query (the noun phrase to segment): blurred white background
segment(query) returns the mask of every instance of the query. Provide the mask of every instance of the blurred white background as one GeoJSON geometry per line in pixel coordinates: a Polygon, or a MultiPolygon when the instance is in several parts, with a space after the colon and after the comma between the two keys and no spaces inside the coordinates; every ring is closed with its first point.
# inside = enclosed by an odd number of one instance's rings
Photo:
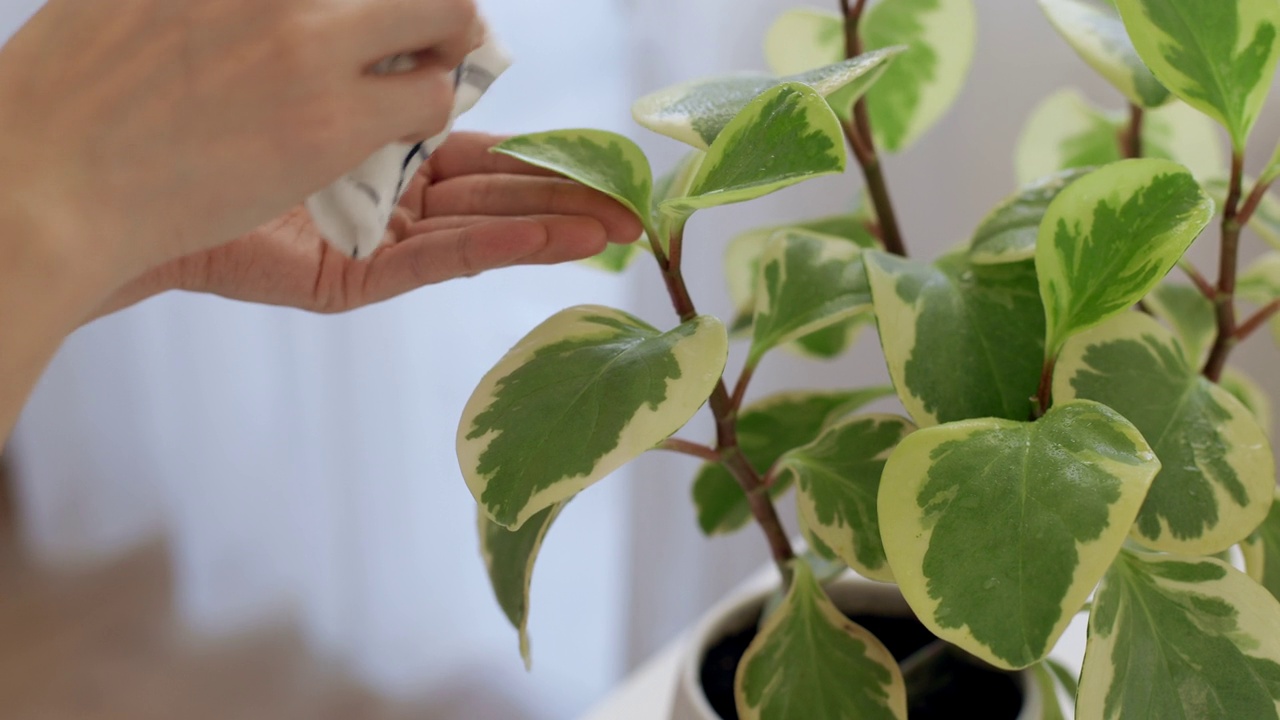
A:
{"type": "MultiPolygon", "coordinates": [[[[70,339],[37,390],[13,440],[24,543],[40,561],[59,567],[105,562],[160,534],[168,537],[180,614],[198,632],[220,635],[284,617],[297,624],[317,652],[338,659],[365,682],[391,695],[499,696],[532,720],[572,718],[768,557],[755,532],[706,542],[697,531],[688,490],[695,464],[679,457],[649,456],[588,492],[568,509],[549,537],[535,575],[532,623],[535,671],[524,673],[511,630],[491,599],[474,539],[473,503],[456,468],[453,441],[456,420],[474,382],[524,333],[561,307],[590,302],[620,306],[662,325],[674,320],[655,272],[642,264],[620,279],[577,267],[509,270],[427,289],[381,306],[333,319],[182,294],[162,297],[85,329],[70,339]]],[[[485,11],[518,62],[461,126],[510,132],[597,126],[639,138],[662,169],[682,152],[676,144],[646,134],[631,123],[627,107],[636,94],[704,75],[764,67],[760,45],[764,30],[788,0],[485,0],[485,11]]],[[[940,127],[887,169],[909,244],[917,255],[932,256],[965,239],[982,216],[1013,188],[1012,147],[1033,105],[1068,83],[1116,109],[1120,102],[1058,39],[1033,2],[979,1],[979,50],[965,95],[940,127]]],[[[719,269],[722,247],[738,229],[843,209],[859,185],[855,172],[754,203],[699,215],[689,230],[690,281],[702,312],[730,313],[719,269]]],[[[752,394],[788,387],[879,384],[887,380],[871,333],[849,358],[823,365],[778,356],[765,362],[752,394]]],[[[1275,349],[1261,338],[1238,355],[1238,363],[1275,392],[1280,390],[1275,349]]],[[[12,30],[39,4],[36,0],[5,0],[0,7],[0,37],[12,30]]],[[[1255,131],[1256,155],[1268,155],[1280,130],[1272,110],[1255,131]]],[[[463,705],[457,720],[486,720],[480,704],[463,705]]],[[[710,427],[701,416],[686,436],[710,438],[710,427]]]]}

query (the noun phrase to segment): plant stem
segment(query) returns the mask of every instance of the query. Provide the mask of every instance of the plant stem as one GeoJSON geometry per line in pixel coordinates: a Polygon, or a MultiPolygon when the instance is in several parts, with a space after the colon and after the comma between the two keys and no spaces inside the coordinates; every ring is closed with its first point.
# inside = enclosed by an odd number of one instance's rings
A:
{"type": "MultiPolygon", "coordinates": [[[[904,238],[900,228],[876,147],[864,96],[856,101],[853,108],[853,121],[842,123],[845,134],[849,141],[855,158],[861,167],[881,231],[880,235],[886,251],[899,256],[906,256],[907,252],[904,238]]],[[[849,0],[841,0],[841,7],[844,17],[846,58],[853,58],[863,53],[859,26],[866,4],[866,0],[857,0],[851,8],[849,0]]]]}
{"type": "Polygon", "coordinates": [[[1237,220],[1241,226],[1247,224],[1252,218],[1274,181],[1258,182],[1242,206],[1237,216],[1237,220]]]}
{"type": "Polygon", "coordinates": [[[693,456],[709,462],[716,463],[721,462],[721,457],[715,449],[709,446],[677,438],[669,438],[658,445],[657,449],[693,456]]]}
{"type": "Polygon", "coordinates": [[[735,413],[741,408],[748,387],[754,375],[757,366],[756,362],[748,361],[744,366],[734,390],[731,400],[731,406],[735,413]]]}
{"type": "Polygon", "coordinates": [[[1242,342],[1250,336],[1271,318],[1280,312],[1280,298],[1268,304],[1243,323],[1238,326],[1234,334],[1236,342],[1242,342]]]}
{"type": "MultiPolygon", "coordinates": [[[[762,478],[746,457],[738,443],[737,428],[737,412],[722,376],[718,381],[709,401],[716,423],[717,444],[708,459],[719,462],[735,477],[747,498],[752,513],[765,536],[786,588],[790,586],[792,571],[790,565],[796,555],[762,478]]],[[[688,291],[685,279],[678,263],[658,252],[656,256],[675,310],[683,323],[697,317],[697,310],[688,291]]],[[[668,445],[670,440],[662,445],[662,449],[683,452],[693,450],[699,457],[703,457],[701,447],[676,441],[674,447],[668,445]]],[[[669,246],[673,251],[682,245],[684,226],[673,229],[669,246]]]]}
{"type": "Polygon", "coordinates": [[[1034,413],[1034,418],[1037,419],[1047,413],[1052,403],[1052,383],[1056,360],[1055,358],[1046,358],[1043,368],[1036,399],[1037,401],[1034,413]]]}
{"type": "Polygon", "coordinates": [[[1140,158],[1143,154],[1142,131],[1143,133],[1144,110],[1140,105],[1130,104],[1130,118],[1129,122],[1119,135],[1119,142],[1122,157],[1127,159],[1140,158]]]}
{"type": "Polygon", "coordinates": [[[1217,292],[1213,285],[1203,276],[1195,266],[1186,261],[1179,262],[1179,266],[1205,297],[1212,301],[1216,296],[1217,292]]]}
{"type": "Polygon", "coordinates": [[[1217,313],[1217,335],[1203,374],[1214,383],[1219,381],[1230,353],[1237,341],[1235,335],[1237,330],[1234,298],[1238,268],[1239,243],[1241,228],[1239,213],[1242,190],[1244,161],[1242,152],[1235,151],[1232,160],[1232,171],[1228,195],[1223,211],[1221,247],[1219,275],[1215,298],[1217,313]]]}

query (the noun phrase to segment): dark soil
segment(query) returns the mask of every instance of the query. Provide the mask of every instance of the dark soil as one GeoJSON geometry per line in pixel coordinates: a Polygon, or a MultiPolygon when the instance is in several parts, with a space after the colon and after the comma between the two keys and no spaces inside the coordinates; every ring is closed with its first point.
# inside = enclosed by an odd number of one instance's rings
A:
{"type": "MultiPolygon", "coordinates": [[[[1022,706],[1022,694],[1018,682],[1011,674],[982,665],[957,649],[940,646],[935,636],[914,618],[893,618],[851,615],[851,619],[874,634],[890,651],[901,665],[909,659],[904,670],[908,693],[909,720],[953,720],[966,717],[980,717],[986,720],[1016,720],[1022,706]]],[[[734,679],[740,659],[755,636],[758,622],[754,619],[747,628],[724,638],[708,649],[701,668],[701,681],[709,703],[723,720],[738,720],[733,691],[734,679]]],[[[816,718],[796,718],[796,720],[827,720],[816,718]]]]}

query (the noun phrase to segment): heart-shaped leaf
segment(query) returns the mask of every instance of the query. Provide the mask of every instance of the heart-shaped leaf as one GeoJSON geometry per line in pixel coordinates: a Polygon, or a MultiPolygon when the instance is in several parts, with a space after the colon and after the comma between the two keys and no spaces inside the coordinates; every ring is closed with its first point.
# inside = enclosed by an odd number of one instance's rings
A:
{"type": "Polygon", "coordinates": [[[640,99],[632,107],[633,118],[643,127],[703,150],[708,149],[733,119],[758,96],[782,84],[797,83],[809,86],[824,98],[842,90],[856,98],[862,96],[879,78],[902,48],[888,48],[867,53],[850,60],[833,59],[832,64],[781,77],[758,74],[744,74],[697,81],[662,90],[640,99]]]}
{"type": "Polygon", "coordinates": [[[1125,95],[1132,104],[1147,108],[1155,108],[1171,100],[1171,94],[1151,73],[1138,55],[1126,33],[1117,9],[1079,0],[1039,0],[1040,6],[1056,29],[1088,64],[1125,95]]]}
{"type": "Polygon", "coordinates": [[[797,485],[797,507],[801,522],[807,529],[807,537],[816,537],[846,564],[865,577],[888,582],[892,580],[881,540],[877,501],[883,468],[890,454],[902,439],[915,429],[907,420],[889,415],[861,415],[846,418],[830,425],[811,443],[788,452],[779,460],[778,471],[790,475],[797,485]]]}
{"type": "Polygon", "coordinates": [[[1160,82],[1180,98],[1221,123],[1228,131],[1236,148],[1242,149],[1266,99],[1280,54],[1277,30],[1280,26],[1280,4],[1265,0],[1258,2],[1207,2],[1203,0],[1117,0],[1117,6],[1134,46],[1146,65],[1160,82]]]}
{"type": "Polygon", "coordinates": [[[1129,419],[1150,441],[1163,466],[1150,489],[1134,530],[1134,539],[1151,548],[1183,555],[1211,555],[1242,541],[1267,516],[1276,480],[1275,466],[1269,443],[1253,414],[1226,391],[1203,377],[1185,356],[1171,332],[1146,315],[1131,311],[1080,335],[1068,343],[1058,361],[1053,387],[1055,402],[1081,398],[1104,403],[1129,419]]]}
{"type": "MultiPolygon", "coordinates": [[[[827,424],[874,401],[892,394],[892,388],[882,387],[855,391],[792,392],[772,396],[744,408],[738,416],[738,443],[750,463],[761,474],[766,473],[785,452],[813,441],[827,424]]],[[[720,462],[702,465],[694,481],[693,492],[700,528],[708,535],[724,534],[741,529],[751,518],[750,506],[740,486],[720,462]]],[[[770,490],[776,498],[790,488],[790,476],[782,476],[770,490]]]]}
{"type": "Polygon", "coordinates": [[[847,160],[843,132],[836,116],[819,93],[805,84],[785,83],[765,92],[749,103],[719,134],[700,166],[685,197],[668,200],[660,206],[662,213],[677,217],[686,217],[697,210],[751,200],[813,178],[844,172],[847,160]]]}
{"type": "Polygon", "coordinates": [[[747,361],[754,365],[771,349],[870,311],[871,297],[860,247],[844,240],[798,230],[783,230],[772,240],[760,262],[753,327],[753,339],[747,361]]]}
{"type": "Polygon", "coordinates": [[[1076,716],[1104,720],[1125,718],[1276,719],[1280,714],[1280,604],[1255,582],[1219,559],[1190,559],[1131,552],[1123,551],[1097,591],[1091,615],[1076,716]]]}
{"type": "Polygon", "coordinates": [[[481,553],[484,560],[494,594],[503,612],[519,633],[521,654],[528,669],[531,665],[531,654],[528,633],[529,603],[533,569],[547,532],[566,503],[558,503],[534,515],[520,529],[512,531],[491,521],[483,510],[478,510],[478,527],[481,553]]]}
{"type": "Polygon", "coordinates": [[[864,720],[907,720],[906,692],[902,675],[892,655],[876,637],[844,616],[831,602],[805,563],[797,562],[791,587],[781,606],[769,616],[743,656],[736,673],[735,691],[738,714],[742,720],[779,720],[857,718],[864,720]]]}
{"type": "Polygon", "coordinates": [[[617,200],[648,224],[650,215],[653,180],[651,166],[643,151],[632,141],[623,136],[601,130],[561,130],[514,137],[496,146],[494,151],[555,172],[601,192],[617,200]]]}
{"type": "MultiPolygon", "coordinates": [[[[1128,119],[1125,114],[1105,112],[1092,106],[1074,89],[1066,89],[1054,94],[1041,103],[1033,113],[1017,145],[1016,170],[1019,183],[1024,185],[1046,176],[1068,169],[1103,166],[1122,159],[1119,136],[1128,119]]],[[[1224,174],[1226,160],[1218,128],[1211,119],[1181,102],[1173,102],[1146,113],[1142,133],[1142,152],[1145,157],[1171,159],[1185,166],[1199,179],[1206,181],[1224,174]]]]}
{"type": "Polygon", "coordinates": [[[940,637],[1001,668],[1023,668],[1044,659],[1121,548],[1160,463],[1135,427],[1109,408],[1089,401],[1057,405],[1035,423],[989,419],[969,420],[917,431],[903,439],[886,464],[878,502],[882,539],[896,581],[920,620],[940,637]]]}
{"type": "Polygon", "coordinates": [[[1213,203],[1186,169],[1166,160],[1144,159],[1118,162],[1084,176],[1063,190],[1049,207],[1041,226],[1035,258],[1046,315],[1048,356],[1052,358],[1071,335],[1098,324],[1136,304],[1162,280],[1212,218],[1213,203]]]}
{"type": "Polygon", "coordinates": [[[1065,187],[1089,172],[1090,168],[1076,168],[1049,175],[1030,184],[1002,203],[985,218],[975,232],[970,244],[969,259],[973,264],[984,265],[1026,261],[1034,258],[1040,224],[1050,204],[1065,187]]]}
{"type": "Polygon", "coordinates": [[[728,341],[724,326],[714,318],[702,315],[664,334],[623,311],[597,306],[583,306],[559,312],[522,339],[481,381],[464,410],[458,433],[458,461],[471,492],[493,522],[515,530],[537,513],[570,498],[668,437],[687,422],[707,399],[720,378],[726,361],[728,341]]]}
{"type": "MultiPolygon", "coordinates": [[[[895,0],[876,4],[867,11],[859,27],[865,48],[872,50],[900,46],[909,48],[888,67],[881,82],[867,93],[867,106],[876,143],[891,153],[906,150],[939,121],[958,97],[969,71],[976,44],[976,15],[972,0],[895,0]]],[[[783,14],[767,34],[766,55],[775,73],[798,72],[834,61],[846,55],[842,16],[835,13],[799,8],[783,14]]],[[[829,97],[832,105],[843,117],[849,117],[857,97],[846,91],[829,97]]]]}
{"type": "Polygon", "coordinates": [[[900,400],[917,425],[923,427],[975,417],[1029,418],[1043,363],[1044,314],[1038,300],[1038,286],[1034,267],[1028,262],[986,266],[971,265],[964,252],[948,255],[932,265],[876,252],[864,253],[884,355],[900,400]]]}

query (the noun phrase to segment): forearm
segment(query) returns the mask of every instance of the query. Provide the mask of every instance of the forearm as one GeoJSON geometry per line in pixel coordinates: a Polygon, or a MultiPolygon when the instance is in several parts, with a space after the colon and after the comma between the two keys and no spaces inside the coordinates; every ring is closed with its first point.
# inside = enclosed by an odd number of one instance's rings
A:
{"type": "Polygon", "coordinates": [[[79,257],[69,241],[50,225],[34,221],[29,214],[15,209],[0,207],[0,447],[7,439],[32,388],[65,337],[79,325],[102,300],[109,283],[100,263],[96,269],[92,258],[79,257]]]}

